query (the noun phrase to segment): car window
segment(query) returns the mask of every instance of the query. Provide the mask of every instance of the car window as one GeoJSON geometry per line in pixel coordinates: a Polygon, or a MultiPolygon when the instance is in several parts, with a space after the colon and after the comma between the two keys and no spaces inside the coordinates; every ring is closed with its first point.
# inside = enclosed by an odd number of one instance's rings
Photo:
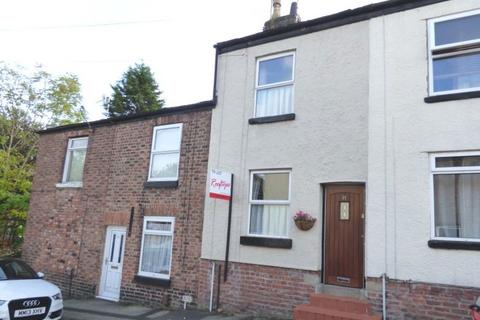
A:
{"type": "Polygon", "coordinates": [[[0,261],[0,280],[10,280],[31,279],[37,279],[38,277],[36,273],[26,264],[20,261],[13,260],[9,261],[0,261]]]}

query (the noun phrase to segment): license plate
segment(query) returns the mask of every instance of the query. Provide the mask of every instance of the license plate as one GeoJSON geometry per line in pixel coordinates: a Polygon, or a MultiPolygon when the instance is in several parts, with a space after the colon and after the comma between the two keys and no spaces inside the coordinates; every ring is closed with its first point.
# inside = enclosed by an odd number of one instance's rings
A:
{"type": "Polygon", "coordinates": [[[25,317],[37,315],[41,315],[41,314],[45,313],[46,309],[45,307],[38,307],[40,308],[24,309],[20,310],[16,310],[14,314],[14,317],[25,317]]]}

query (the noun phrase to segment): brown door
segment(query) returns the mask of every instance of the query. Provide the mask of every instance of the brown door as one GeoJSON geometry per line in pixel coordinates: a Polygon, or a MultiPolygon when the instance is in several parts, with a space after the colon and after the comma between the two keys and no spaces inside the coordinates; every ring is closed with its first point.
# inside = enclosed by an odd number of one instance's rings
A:
{"type": "Polygon", "coordinates": [[[324,275],[325,279],[325,283],[356,288],[363,288],[364,268],[364,187],[359,185],[330,185],[326,187],[325,230],[325,271],[324,275]]]}

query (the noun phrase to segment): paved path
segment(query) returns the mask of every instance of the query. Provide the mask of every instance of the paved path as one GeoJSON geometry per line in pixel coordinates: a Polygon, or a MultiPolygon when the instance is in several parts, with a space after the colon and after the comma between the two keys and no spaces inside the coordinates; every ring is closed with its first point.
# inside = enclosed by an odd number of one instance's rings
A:
{"type": "Polygon", "coordinates": [[[64,315],[63,320],[247,320],[251,318],[244,316],[229,316],[206,312],[208,311],[188,310],[170,311],[168,310],[156,309],[130,304],[120,304],[97,299],[95,300],[64,300],[64,315]]]}

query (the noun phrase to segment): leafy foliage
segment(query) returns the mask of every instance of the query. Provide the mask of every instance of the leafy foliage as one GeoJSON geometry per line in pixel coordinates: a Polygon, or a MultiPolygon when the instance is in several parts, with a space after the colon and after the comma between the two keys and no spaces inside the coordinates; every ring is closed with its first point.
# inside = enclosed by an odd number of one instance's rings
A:
{"type": "Polygon", "coordinates": [[[36,147],[37,137],[36,131],[48,127],[82,121],[86,118],[85,111],[81,104],[80,86],[77,78],[72,75],[63,75],[59,77],[54,77],[37,66],[33,72],[28,72],[20,67],[11,67],[4,63],[0,63],[0,230],[5,229],[5,225],[13,221],[19,221],[24,222],[14,229],[21,237],[28,210],[34,163],[37,151],[36,147]]]}
{"type": "Polygon", "coordinates": [[[155,80],[150,68],[143,63],[140,63],[128,68],[128,70],[123,74],[122,79],[117,82],[114,86],[111,86],[113,93],[110,98],[104,98],[104,103],[105,115],[110,117],[133,114],[140,112],[145,112],[158,110],[164,106],[164,100],[160,98],[161,93],[155,80]]]}

